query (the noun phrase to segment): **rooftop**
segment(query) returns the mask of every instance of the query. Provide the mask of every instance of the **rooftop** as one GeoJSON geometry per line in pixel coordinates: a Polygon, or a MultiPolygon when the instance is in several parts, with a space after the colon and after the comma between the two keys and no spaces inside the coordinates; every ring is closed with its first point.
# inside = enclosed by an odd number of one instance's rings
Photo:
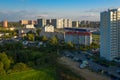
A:
{"type": "Polygon", "coordinates": [[[85,32],[91,32],[95,29],[89,28],[64,28],[64,30],[68,31],[72,31],[85,32]]]}

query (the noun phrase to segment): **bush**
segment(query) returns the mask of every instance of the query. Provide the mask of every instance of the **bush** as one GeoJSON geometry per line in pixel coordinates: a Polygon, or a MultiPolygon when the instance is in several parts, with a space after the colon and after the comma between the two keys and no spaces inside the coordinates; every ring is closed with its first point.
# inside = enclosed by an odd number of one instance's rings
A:
{"type": "Polygon", "coordinates": [[[22,63],[16,63],[18,64],[14,65],[13,70],[13,72],[19,72],[31,69],[29,68],[28,67],[26,64],[22,63]]]}
{"type": "Polygon", "coordinates": [[[5,69],[7,71],[10,67],[11,62],[10,61],[8,58],[8,56],[4,53],[0,53],[0,60],[2,64],[3,62],[3,69],[5,69]]]}
{"type": "Polygon", "coordinates": [[[4,69],[4,65],[1,61],[0,64],[0,75],[5,75],[6,73],[4,69]]]}

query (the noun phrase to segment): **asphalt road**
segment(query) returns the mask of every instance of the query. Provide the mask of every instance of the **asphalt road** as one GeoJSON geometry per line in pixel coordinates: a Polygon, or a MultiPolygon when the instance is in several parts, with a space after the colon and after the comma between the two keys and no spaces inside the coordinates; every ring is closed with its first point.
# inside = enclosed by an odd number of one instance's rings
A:
{"type": "MultiPolygon", "coordinates": [[[[88,68],[98,73],[100,73],[107,76],[107,77],[111,77],[112,79],[110,80],[120,80],[120,73],[117,73],[117,71],[120,71],[120,68],[118,67],[113,66],[109,66],[107,67],[99,64],[90,59],[88,60],[86,55],[84,54],[87,52],[79,52],[75,51],[71,52],[69,51],[65,51],[61,53],[62,55],[72,59],[73,60],[75,58],[79,59],[78,58],[82,61],[88,61],[89,65],[88,64],[88,68]]],[[[77,62],[77,61],[76,60],[76,62],[77,62]]],[[[79,64],[80,64],[80,63],[79,62],[79,64]]]]}
{"type": "Polygon", "coordinates": [[[71,59],[67,57],[61,57],[59,60],[60,63],[65,65],[69,68],[74,72],[79,75],[80,75],[86,79],[87,80],[111,80],[111,79],[105,76],[91,71],[87,69],[80,69],[79,67],[79,63],[74,61],[71,59]]]}

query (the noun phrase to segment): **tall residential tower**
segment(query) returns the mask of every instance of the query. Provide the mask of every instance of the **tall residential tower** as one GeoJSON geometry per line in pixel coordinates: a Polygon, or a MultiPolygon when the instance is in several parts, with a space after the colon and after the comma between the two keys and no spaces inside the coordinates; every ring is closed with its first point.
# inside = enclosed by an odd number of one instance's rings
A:
{"type": "Polygon", "coordinates": [[[120,57],[120,8],[116,9],[108,9],[108,11],[102,12],[101,11],[100,19],[101,19],[100,23],[101,37],[101,41],[100,39],[101,44],[100,49],[100,56],[110,61],[114,60],[114,58],[116,58],[120,57]]]}
{"type": "Polygon", "coordinates": [[[8,26],[8,22],[9,21],[5,20],[2,22],[2,26],[5,28],[9,27],[8,26]]]}
{"type": "Polygon", "coordinates": [[[37,19],[38,27],[44,27],[46,24],[46,19],[44,18],[39,18],[41,19],[37,19]]]}

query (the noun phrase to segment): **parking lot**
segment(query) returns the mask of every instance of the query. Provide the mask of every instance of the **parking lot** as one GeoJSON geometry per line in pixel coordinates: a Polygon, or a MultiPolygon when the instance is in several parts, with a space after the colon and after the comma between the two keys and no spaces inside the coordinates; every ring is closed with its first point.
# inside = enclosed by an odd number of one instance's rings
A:
{"type": "Polygon", "coordinates": [[[112,80],[120,80],[120,68],[113,66],[105,66],[95,62],[90,58],[89,59],[89,55],[86,55],[86,52],[76,51],[63,51],[65,52],[61,52],[61,55],[66,57],[72,60],[73,61],[78,63],[79,65],[76,66],[79,67],[83,60],[84,61],[88,61],[89,65],[88,63],[87,69],[89,69],[93,71],[102,75],[106,75],[104,76],[112,78],[110,79],[112,80]]]}
{"type": "Polygon", "coordinates": [[[111,79],[103,75],[95,73],[96,72],[89,71],[91,70],[84,68],[86,69],[80,69],[79,66],[80,63],[75,61],[70,58],[66,57],[61,57],[61,59],[59,61],[60,63],[65,65],[69,67],[67,68],[69,68],[74,72],[79,75],[83,76],[86,80],[111,80],[111,79]]]}

